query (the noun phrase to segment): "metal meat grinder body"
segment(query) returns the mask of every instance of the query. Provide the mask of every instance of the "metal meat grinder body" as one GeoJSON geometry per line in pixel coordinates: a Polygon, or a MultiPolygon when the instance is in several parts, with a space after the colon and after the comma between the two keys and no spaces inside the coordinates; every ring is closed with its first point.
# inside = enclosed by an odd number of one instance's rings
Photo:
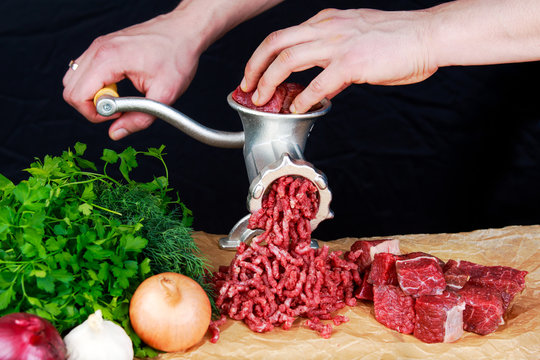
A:
{"type": "MultiPolygon", "coordinates": [[[[220,248],[234,250],[242,242],[247,242],[261,231],[247,228],[250,215],[262,208],[262,199],[273,182],[282,176],[302,176],[313,182],[318,188],[319,208],[315,218],[311,220],[311,229],[315,229],[321,221],[334,217],[329,205],[332,197],[326,176],[305,160],[303,154],[306,142],[315,120],[328,112],[331,106],[330,100],[323,99],[321,108],[304,114],[280,114],[263,112],[247,108],[234,101],[230,93],[227,98],[229,105],[239,113],[243,126],[244,132],[228,132],[211,129],[199,123],[171,107],[155,101],[139,97],[116,97],[105,94],[96,100],[96,108],[99,114],[107,116],[122,112],[140,112],[153,115],[169,123],[193,138],[209,145],[225,148],[243,148],[243,152],[250,185],[247,200],[247,208],[250,213],[238,221],[227,237],[220,239],[220,248]]],[[[313,239],[311,246],[317,248],[317,242],[313,239]]]]}

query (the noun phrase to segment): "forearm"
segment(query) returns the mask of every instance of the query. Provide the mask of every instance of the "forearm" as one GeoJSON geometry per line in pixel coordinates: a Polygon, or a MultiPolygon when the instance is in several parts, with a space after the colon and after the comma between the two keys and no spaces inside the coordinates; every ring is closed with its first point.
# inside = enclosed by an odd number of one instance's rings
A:
{"type": "MultiPolygon", "coordinates": [[[[168,15],[174,17],[180,22],[188,22],[190,31],[192,31],[199,42],[200,51],[203,51],[215,41],[237,25],[259,14],[283,1],[284,0],[183,0],[175,10],[168,15]]],[[[186,25],[181,27],[185,29],[186,25]]]]}
{"type": "Polygon", "coordinates": [[[540,0],[458,0],[437,6],[428,10],[430,21],[428,36],[429,40],[430,55],[437,66],[494,64],[540,60],[540,0]]]}

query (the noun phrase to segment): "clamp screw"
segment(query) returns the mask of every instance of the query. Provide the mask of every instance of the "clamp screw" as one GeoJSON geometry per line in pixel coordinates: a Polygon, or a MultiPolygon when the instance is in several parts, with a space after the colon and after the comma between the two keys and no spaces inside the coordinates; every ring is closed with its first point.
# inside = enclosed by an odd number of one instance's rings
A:
{"type": "Polygon", "coordinates": [[[262,195],[264,190],[262,185],[261,184],[257,184],[253,190],[252,193],[252,197],[255,199],[259,199],[262,195]]]}
{"type": "Polygon", "coordinates": [[[323,190],[327,188],[328,186],[326,179],[323,176],[319,175],[314,179],[315,184],[319,187],[319,189],[323,190]]]}

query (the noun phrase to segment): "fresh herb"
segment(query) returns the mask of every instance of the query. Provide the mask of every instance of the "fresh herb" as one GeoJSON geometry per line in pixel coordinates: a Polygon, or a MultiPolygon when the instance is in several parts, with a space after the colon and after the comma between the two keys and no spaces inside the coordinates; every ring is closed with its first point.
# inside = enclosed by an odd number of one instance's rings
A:
{"type": "MultiPolygon", "coordinates": [[[[142,224],[140,235],[149,240],[148,244],[143,250],[143,254],[150,259],[150,265],[153,274],[172,272],[183,274],[197,281],[208,294],[212,304],[214,315],[218,311],[214,304],[213,287],[205,278],[208,267],[206,261],[202,256],[192,237],[192,230],[190,226],[193,220],[191,211],[178,198],[174,201],[166,195],[172,190],[167,187],[167,175],[163,178],[159,178],[151,183],[139,183],[131,182],[127,185],[110,189],[102,189],[104,185],[98,185],[100,189],[96,203],[118,214],[124,224],[142,224]]],[[[161,150],[151,154],[161,160],[167,174],[167,167],[162,156],[161,150]]],[[[110,154],[109,161],[114,162],[114,154],[110,154]]]]}
{"type": "MultiPolygon", "coordinates": [[[[101,158],[105,163],[100,173],[95,164],[82,158],[87,146],[78,142],[73,150],[67,150],[60,156],[47,156],[42,160],[37,160],[26,170],[31,176],[16,185],[0,174],[0,315],[22,311],[36,314],[51,321],[61,334],[81,323],[98,309],[102,311],[103,317],[121,324],[133,340],[137,356],[154,356],[156,352],[144,346],[130,327],[128,310],[130,297],[141,282],[155,271],[151,259],[157,259],[152,254],[158,243],[159,231],[167,231],[165,225],[158,229],[150,229],[162,220],[169,223],[173,217],[186,233],[180,239],[185,246],[188,242],[191,213],[179,200],[171,201],[168,196],[168,176],[163,157],[163,148],[152,148],[145,152],[138,152],[130,147],[120,153],[105,149],[101,158]],[[144,183],[138,183],[130,178],[132,170],[138,166],[137,155],[158,159],[165,167],[165,175],[144,183]],[[119,198],[129,194],[140,203],[151,202],[149,213],[123,213],[106,201],[114,198],[115,193],[119,198]],[[107,166],[118,163],[117,169],[124,178],[120,182],[107,174],[107,166]],[[165,210],[172,204],[178,205],[183,214],[165,210]],[[150,214],[159,208],[161,212],[149,223],[150,214]],[[150,235],[156,236],[149,242],[150,235]]],[[[204,266],[203,260],[195,265],[188,261],[183,269],[195,269],[197,277],[204,266]]],[[[181,232],[177,226],[164,243],[168,246],[174,245],[173,237],[181,232]]],[[[184,246],[189,258],[193,259],[198,250],[184,246]]]]}

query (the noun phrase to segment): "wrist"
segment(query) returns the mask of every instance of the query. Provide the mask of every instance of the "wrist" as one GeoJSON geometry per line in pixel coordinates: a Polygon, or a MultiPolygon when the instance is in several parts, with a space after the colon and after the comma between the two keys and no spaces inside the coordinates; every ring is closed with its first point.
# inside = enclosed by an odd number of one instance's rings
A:
{"type": "Polygon", "coordinates": [[[219,0],[183,0],[169,15],[177,22],[182,29],[188,33],[202,54],[211,44],[217,40],[234,27],[283,1],[284,0],[251,0],[241,1],[219,0]]]}
{"type": "Polygon", "coordinates": [[[480,0],[456,0],[436,6],[427,10],[430,14],[431,39],[429,44],[434,58],[439,66],[496,64],[539,60],[540,54],[540,49],[537,45],[540,39],[539,24],[537,14],[540,8],[538,0],[522,0],[518,2],[507,0],[499,0],[487,2],[480,0]]]}

